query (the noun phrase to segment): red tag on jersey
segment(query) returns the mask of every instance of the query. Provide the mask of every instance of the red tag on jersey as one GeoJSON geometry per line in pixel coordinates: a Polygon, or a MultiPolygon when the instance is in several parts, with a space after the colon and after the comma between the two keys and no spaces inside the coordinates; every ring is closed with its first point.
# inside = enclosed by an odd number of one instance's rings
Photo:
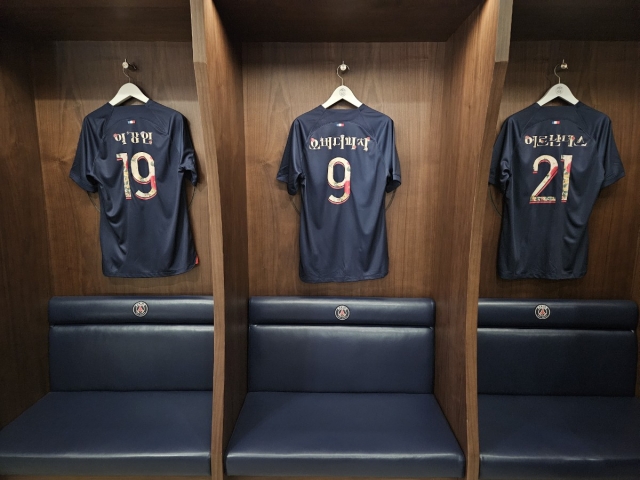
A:
{"type": "Polygon", "coordinates": [[[195,265],[198,265],[199,263],[199,258],[200,257],[196,256],[195,265]]]}

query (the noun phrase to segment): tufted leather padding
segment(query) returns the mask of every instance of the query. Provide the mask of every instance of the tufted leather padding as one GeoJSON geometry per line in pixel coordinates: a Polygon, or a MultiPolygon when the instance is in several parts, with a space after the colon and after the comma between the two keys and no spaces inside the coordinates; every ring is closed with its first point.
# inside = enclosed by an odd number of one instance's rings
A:
{"type": "Polygon", "coordinates": [[[65,475],[83,477],[101,475],[145,475],[154,476],[177,475],[210,475],[210,449],[212,392],[53,392],[48,394],[0,432],[0,475],[65,475]]]}
{"type": "Polygon", "coordinates": [[[229,444],[226,465],[228,475],[264,476],[360,476],[383,477],[464,477],[464,457],[433,395],[425,394],[358,394],[249,392],[229,444]]]}
{"type": "Polygon", "coordinates": [[[375,298],[345,297],[251,297],[249,305],[249,319],[251,324],[277,324],[281,325],[292,324],[312,324],[357,325],[383,325],[418,326],[433,327],[435,319],[435,304],[432,299],[424,298],[375,298]],[[336,308],[342,305],[348,306],[350,314],[346,320],[338,320],[335,314],[336,308]]]}
{"type": "Polygon", "coordinates": [[[634,329],[637,324],[637,309],[634,302],[619,301],[519,300],[481,299],[479,303],[478,354],[478,393],[483,394],[559,395],[634,395],[637,363],[637,339],[634,329]],[[538,304],[547,304],[551,312],[548,319],[536,319],[535,309],[538,304]]]}
{"type": "Polygon", "coordinates": [[[50,328],[50,382],[52,391],[113,390],[121,391],[142,390],[211,390],[213,374],[213,325],[55,325],[50,328]]]}
{"type": "Polygon", "coordinates": [[[228,446],[225,460],[227,475],[422,477],[460,477],[464,475],[464,456],[433,394],[434,305],[431,299],[405,299],[317,297],[253,297],[250,302],[248,358],[249,391],[228,446]],[[336,319],[336,308],[342,305],[349,307],[349,317],[343,320],[336,319]]]}
{"type": "Polygon", "coordinates": [[[307,325],[259,325],[249,326],[249,391],[347,392],[362,392],[431,393],[433,382],[433,329],[429,327],[414,327],[307,325]]]}
{"type": "Polygon", "coordinates": [[[67,296],[51,298],[49,304],[49,325],[89,324],[132,324],[209,325],[213,324],[213,301],[211,296],[160,296],[156,297],[142,296],[67,296]],[[136,316],[133,312],[134,305],[141,301],[145,302],[148,307],[147,312],[143,317],[136,316]]]}
{"type": "Polygon", "coordinates": [[[512,395],[479,395],[480,477],[489,479],[592,478],[640,478],[640,398],[625,397],[526,396],[512,395]]]}
{"type": "Polygon", "coordinates": [[[594,330],[600,329],[609,330],[635,330],[638,323],[638,308],[635,302],[622,300],[516,299],[481,298],[478,307],[478,328],[520,328],[565,329],[594,330]],[[537,305],[546,305],[550,308],[548,318],[538,318],[535,313],[537,305]]]}
{"type": "Polygon", "coordinates": [[[633,397],[636,377],[637,345],[636,341],[637,307],[633,302],[589,300],[522,300],[482,299],[479,304],[478,362],[480,458],[480,477],[490,479],[640,478],[640,399],[633,397]],[[541,304],[548,305],[548,318],[535,318],[535,308],[541,304]]]}
{"type": "Polygon", "coordinates": [[[213,297],[57,297],[50,301],[50,370],[52,391],[0,432],[0,475],[137,476],[195,475],[210,476],[213,339],[213,297]],[[132,306],[141,299],[148,303],[147,315],[140,317],[133,315],[132,306]]]}

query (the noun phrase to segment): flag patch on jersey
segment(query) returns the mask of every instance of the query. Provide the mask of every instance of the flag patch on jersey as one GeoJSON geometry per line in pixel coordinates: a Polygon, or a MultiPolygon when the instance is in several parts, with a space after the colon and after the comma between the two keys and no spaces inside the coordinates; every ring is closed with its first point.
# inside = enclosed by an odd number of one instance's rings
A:
{"type": "Polygon", "coordinates": [[[343,127],[346,125],[343,123],[337,123],[336,126],[339,127],[343,127]]]}
{"type": "Polygon", "coordinates": [[[134,124],[137,122],[134,120],[128,120],[127,123],[130,124],[134,124]]]}
{"type": "Polygon", "coordinates": [[[557,125],[561,124],[560,123],[560,121],[559,121],[555,120],[557,121],[552,121],[552,124],[557,125]]]}

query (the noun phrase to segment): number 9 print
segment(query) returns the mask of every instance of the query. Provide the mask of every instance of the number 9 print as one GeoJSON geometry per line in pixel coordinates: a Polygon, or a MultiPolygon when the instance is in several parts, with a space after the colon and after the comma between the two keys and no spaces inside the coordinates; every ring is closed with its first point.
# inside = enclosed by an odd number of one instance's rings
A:
{"type": "Polygon", "coordinates": [[[350,163],[345,159],[340,157],[336,157],[329,162],[327,180],[332,189],[344,189],[343,195],[339,198],[333,195],[328,198],[329,201],[334,204],[340,204],[344,203],[349,199],[351,191],[350,188],[350,182],[351,172],[350,163]],[[335,165],[342,165],[345,171],[344,178],[341,182],[336,182],[334,178],[334,169],[335,165]]]}

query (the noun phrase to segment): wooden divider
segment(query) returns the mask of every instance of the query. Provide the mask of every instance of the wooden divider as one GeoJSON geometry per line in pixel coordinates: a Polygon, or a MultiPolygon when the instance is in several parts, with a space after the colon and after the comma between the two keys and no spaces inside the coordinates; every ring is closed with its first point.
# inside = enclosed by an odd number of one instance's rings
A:
{"type": "Polygon", "coordinates": [[[446,167],[446,173],[438,190],[438,220],[435,226],[439,238],[432,252],[438,280],[434,296],[437,305],[435,394],[465,453],[467,461],[466,479],[477,479],[479,472],[479,452],[477,398],[477,307],[480,258],[480,242],[476,239],[482,233],[484,191],[482,178],[488,176],[489,162],[487,156],[494,139],[492,126],[496,120],[508,57],[511,10],[511,0],[489,0],[464,23],[447,43],[447,83],[444,96],[445,105],[440,159],[446,167]]]}
{"type": "Polygon", "coordinates": [[[31,44],[14,43],[3,37],[0,42],[0,137],[1,141],[0,158],[0,307],[0,430],[48,391],[47,302],[51,292],[46,219],[33,90],[30,80],[31,44]]]}
{"type": "Polygon", "coordinates": [[[211,0],[191,0],[194,57],[193,56],[204,134],[204,155],[210,174],[209,194],[214,306],[214,381],[212,447],[212,477],[219,480],[224,477],[224,452],[247,391],[246,354],[248,286],[245,161],[244,154],[243,103],[240,55],[228,37],[211,0]]]}

